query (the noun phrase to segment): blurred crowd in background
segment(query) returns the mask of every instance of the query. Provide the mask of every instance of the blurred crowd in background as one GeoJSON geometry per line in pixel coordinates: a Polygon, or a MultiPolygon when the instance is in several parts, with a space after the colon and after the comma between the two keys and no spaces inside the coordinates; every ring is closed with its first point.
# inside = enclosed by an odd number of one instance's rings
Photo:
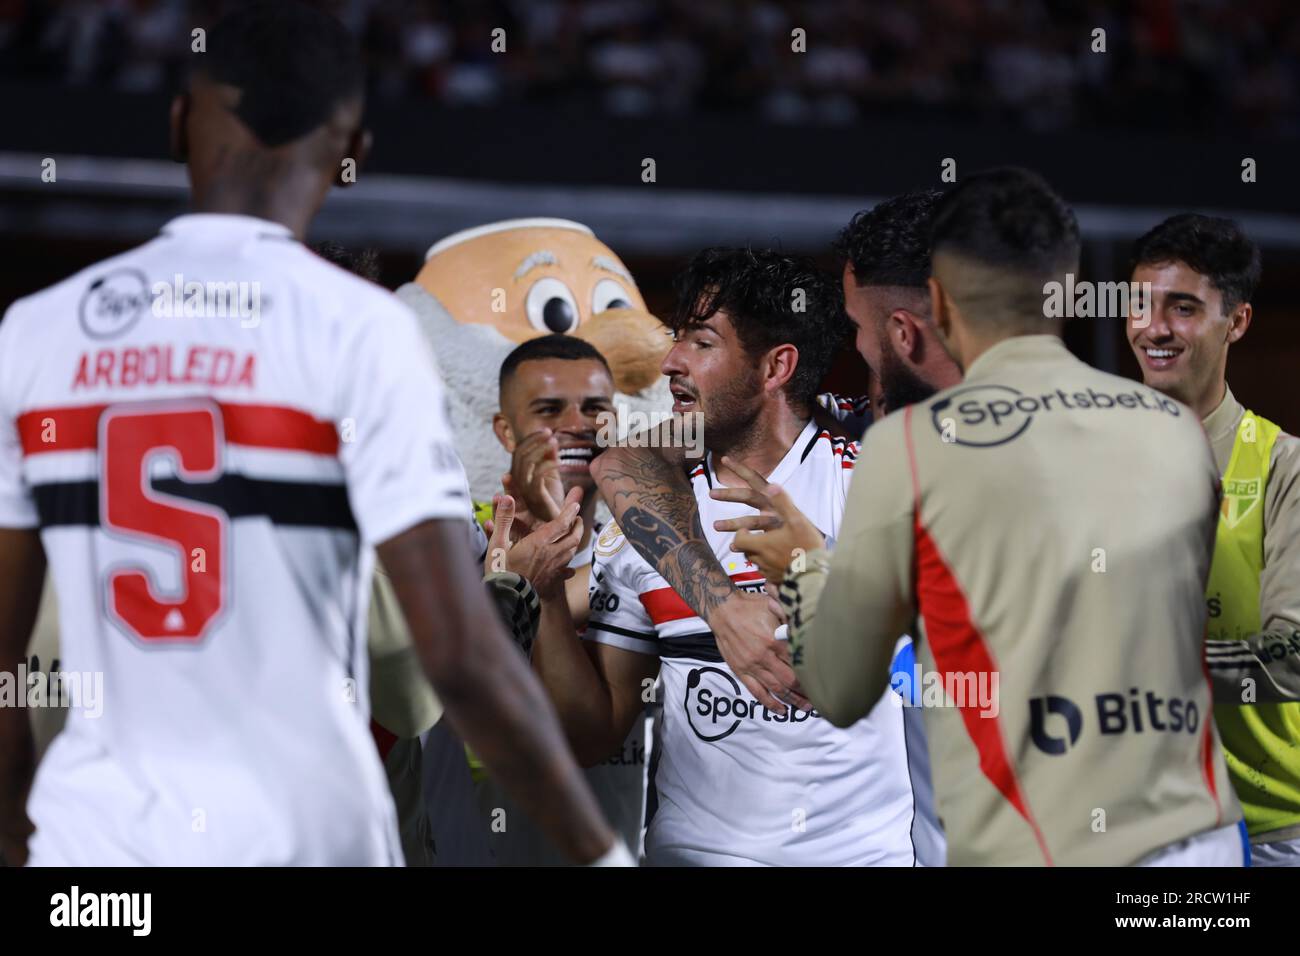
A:
{"type": "MultiPolygon", "coordinates": [[[[625,115],[723,112],[779,122],[846,124],[885,110],[924,116],[994,119],[1045,131],[1095,125],[1159,125],[1300,135],[1300,3],[1284,0],[679,0],[319,0],[359,34],[368,54],[373,97],[426,97],[454,107],[529,102],[625,115]],[[806,30],[806,53],[792,53],[792,29],[806,30]],[[505,55],[491,50],[492,30],[505,30],[505,55]],[[1093,30],[1105,29],[1106,54],[1093,52],[1093,30]]],[[[0,0],[0,74],[4,79],[140,91],[169,90],[179,81],[192,32],[238,0],[0,0]]]]}

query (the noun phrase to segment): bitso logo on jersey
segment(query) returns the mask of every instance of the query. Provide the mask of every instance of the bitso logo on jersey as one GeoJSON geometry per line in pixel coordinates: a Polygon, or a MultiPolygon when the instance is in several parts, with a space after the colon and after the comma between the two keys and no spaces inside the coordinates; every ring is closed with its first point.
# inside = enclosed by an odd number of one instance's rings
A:
{"type": "Polygon", "coordinates": [[[146,278],[141,271],[129,268],[122,268],[111,271],[93,281],[84,293],[79,306],[79,317],[82,328],[91,338],[106,339],[125,333],[149,309],[151,299],[146,278]]]}
{"type": "Polygon", "coordinates": [[[1069,699],[1052,695],[1030,699],[1031,727],[1031,736],[1034,743],[1040,750],[1052,755],[1063,754],[1077,742],[1082,730],[1082,714],[1078,707],[1069,699]],[[1048,734],[1046,727],[1046,718],[1049,714],[1063,717],[1066,727],[1068,737],[1062,738],[1048,734]]]}
{"type": "Polygon", "coordinates": [[[684,700],[684,707],[689,725],[698,738],[707,742],[716,742],[729,736],[739,728],[742,721],[760,719],[766,723],[797,724],[820,716],[815,710],[803,711],[792,707],[784,714],[775,714],[746,693],[733,675],[716,667],[704,666],[692,669],[688,675],[684,700]],[[705,686],[706,676],[718,675],[708,682],[713,686],[705,686]]]}
{"type": "MultiPolygon", "coordinates": [[[[1138,688],[1129,688],[1127,695],[1117,692],[1097,694],[1094,699],[1097,729],[1101,735],[1156,732],[1195,734],[1199,725],[1199,712],[1195,702],[1174,697],[1165,698],[1152,691],[1143,692],[1138,688]]],[[[1084,729],[1084,713],[1076,703],[1062,696],[1049,695],[1029,699],[1031,737],[1036,747],[1049,755],[1063,755],[1079,741],[1084,729]],[[1051,715],[1062,718],[1066,732],[1065,737],[1049,732],[1048,719],[1051,715]]]]}
{"type": "Polygon", "coordinates": [[[1062,389],[1039,395],[1028,395],[1010,386],[985,384],[959,388],[931,405],[931,422],[944,442],[973,447],[995,447],[1012,441],[1024,434],[1032,423],[1036,414],[1061,411],[1135,409],[1158,410],[1176,417],[1181,413],[1176,402],[1150,389],[1136,387],[1132,391],[1110,394],[1091,388],[1069,392],[1062,389]]]}

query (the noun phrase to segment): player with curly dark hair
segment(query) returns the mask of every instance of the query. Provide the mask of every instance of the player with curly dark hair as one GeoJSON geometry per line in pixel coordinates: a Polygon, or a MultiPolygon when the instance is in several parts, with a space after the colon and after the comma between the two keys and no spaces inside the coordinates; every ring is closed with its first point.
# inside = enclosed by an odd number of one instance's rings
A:
{"type": "Polygon", "coordinates": [[[791,356],[793,364],[782,388],[793,413],[810,415],[819,384],[828,372],[835,352],[850,330],[833,280],[808,259],[788,256],[769,250],[714,247],[699,252],[676,278],[677,307],[666,322],[677,339],[704,345],[719,337],[734,335],[741,348],[736,354],[738,368],[711,393],[709,408],[701,408],[698,393],[676,362],[663,368],[671,378],[677,411],[704,411],[711,449],[725,453],[733,440],[745,440],[764,397],[755,382],[764,372],[764,363],[778,353],[791,356]]]}
{"type": "Polygon", "coordinates": [[[746,611],[754,633],[782,645],[761,572],[729,551],[735,523],[754,512],[746,476],[769,475],[833,540],[840,522],[858,445],[824,431],[813,418],[814,394],[847,330],[835,281],[805,260],[769,250],[712,247],[697,254],[678,278],[679,304],[669,322],[676,339],[664,362],[678,415],[703,415],[704,460],[690,465],[686,479],[643,492],[657,465],[607,450],[592,463],[602,490],[618,518],[596,541],[585,649],[569,623],[544,616],[533,662],[554,700],[575,751],[588,765],[616,751],[643,708],[643,689],[662,677],[666,704],[647,806],[646,856],[651,865],[905,865],[937,863],[940,857],[900,706],[885,703],[852,727],[836,731],[816,712],[792,698],[789,707],[742,682],[698,606],[746,611]]]}

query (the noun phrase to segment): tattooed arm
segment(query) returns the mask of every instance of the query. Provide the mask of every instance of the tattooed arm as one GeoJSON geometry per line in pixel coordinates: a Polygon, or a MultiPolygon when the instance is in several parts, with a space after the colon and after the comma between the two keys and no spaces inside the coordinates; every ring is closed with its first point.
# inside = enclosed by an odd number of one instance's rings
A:
{"type": "Polygon", "coordinates": [[[714,556],[703,530],[696,499],[682,468],[684,456],[680,447],[611,447],[595,458],[590,469],[600,491],[628,541],[643,558],[652,565],[712,630],[721,655],[758,701],[778,714],[786,711],[780,697],[806,707],[806,702],[798,691],[786,644],[773,638],[779,622],[766,596],[740,592],[714,556]]]}

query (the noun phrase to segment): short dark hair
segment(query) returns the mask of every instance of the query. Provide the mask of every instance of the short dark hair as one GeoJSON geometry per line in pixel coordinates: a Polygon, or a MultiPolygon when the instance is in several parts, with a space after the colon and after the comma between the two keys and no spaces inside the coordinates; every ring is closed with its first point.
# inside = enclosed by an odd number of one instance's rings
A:
{"type": "Polygon", "coordinates": [[[724,310],[728,314],[747,353],[758,355],[782,344],[793,344],[799,352],[798,364],[787,386],[787,395],[801,408],[811,403],[850,327],[843,309],[840,284],[807,258],[790,256],[768,249],[709,247],[696,254],[674,281],[678,303],[667,324],[675,334],[724,310]]]}
{"type": "Polygon", "coordinates": [[[312,251],[325,260],[375,284],[381,284],[381,270],[378,250],[372,247],[354,249],[330,240],[324,240],[312,246],[312,251]]]}
{"type": "Polygon", "coordinates": [[[1072,210],[1041,176],[1023,168],[1005,167],[972,174],[944,196],[935,211],[931,247],[934,252],[948,250],[970,258],[982,264],[1035,277],[1048,277],[1077,270],[1080,251],[1079,226],[1072,210]]]}
{"type": "Polygon", "coordinates": [[[242,93],[234,112],[265,146],[274,147],[298,139],[323,125],[342,102],[363,94],[364,73],[360,49],[355,39],[337,19],[298,0],[257,0],[237,7],[211,27],[203,52],[192,53],[193,67],[213,81],[237,88],[242,93]]]}
{"type": "Polygon", "coordinates": [[[1208,277],[1213,287],[1220,292],[1225,316],[1238,305],[1252,300],[1261,276],[1261,256],[1258,247],[1244,235],[1239,225],[1233,220],[1190,213],[1184,213],[1170,217],[1137,239],[1133,247],[1132,266],[1167,262],[1182,261],[1198,273],[1208,277]]]}
{"type": "Polygon", "coordinates": [[[557,333],[545,335],[528,340],[513,349],[504,360],[500,369],[498,383],[499,393],[522,363],[533,360],[556,359],[572,361],[581,360],[593,360],[599,362],[609,372],[612,380],[613,374],[604,356],[589,342],[571,335],[557,333]]]}
{"type": "Polygon", "coordinates": [[[881,202],[871,209],[858,212],[836,238],[832,247],[843,263],[849,263],[858,286],[899,286],[924,289],[931,272],[931,230],[935,211],[942,196],[940,191],[927,189],[912,191],[881,202]]]}

